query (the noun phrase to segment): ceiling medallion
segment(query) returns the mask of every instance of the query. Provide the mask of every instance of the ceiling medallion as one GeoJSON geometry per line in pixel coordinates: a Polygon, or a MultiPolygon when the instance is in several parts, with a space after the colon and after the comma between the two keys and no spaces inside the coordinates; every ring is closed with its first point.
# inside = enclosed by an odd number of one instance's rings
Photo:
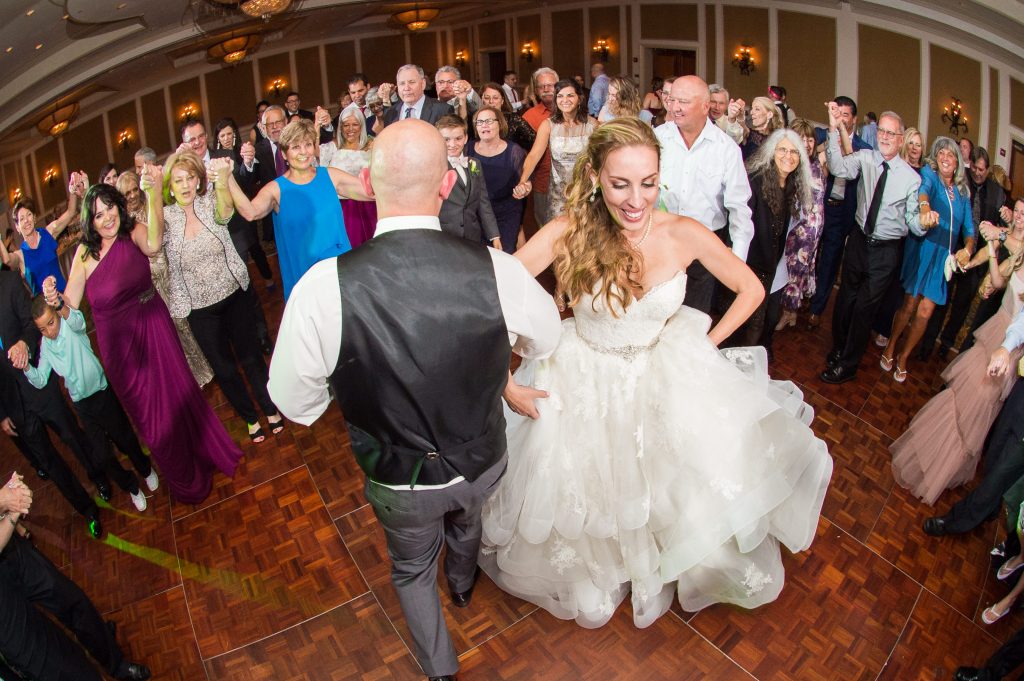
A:
{"type": "Polygon", "coordinates": [[[250,34],[227,38],[207,49],[207,59],[212,62],[221,62],[227,65],[235,65],[257,50],[262,42],[262,35],[258,33],[250,34]]]}
{"type": "Polygon", "coordinates": [[[414,32],[426,29],[431,21],[437,18],[440,14],[440,10],[432,8],[420,8],[416,4],[413,9],[393,14],[392,19],[409,30],[414,32]]]}
{"type": "Polygon", "coordinates": [[[61,106],[58,101],[53,104],[51,112],[37,122],[36,126],[40,133],[51,136],[55,138],[65,133],[79,112],[79,102],[74,102],[61,106]]]}

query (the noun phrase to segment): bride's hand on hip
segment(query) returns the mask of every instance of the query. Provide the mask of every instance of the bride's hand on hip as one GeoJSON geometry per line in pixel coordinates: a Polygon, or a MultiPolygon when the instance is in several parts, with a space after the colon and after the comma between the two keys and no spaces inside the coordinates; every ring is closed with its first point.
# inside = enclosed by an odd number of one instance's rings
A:
{"type": "Polygon", "coordinates": [[[503,396],[510,409],[517,414],[534,419],[540,418],[534,400],[548,397],[548,392],[528,386],[517,385],[511,376],[503,392],[503,396]]]}

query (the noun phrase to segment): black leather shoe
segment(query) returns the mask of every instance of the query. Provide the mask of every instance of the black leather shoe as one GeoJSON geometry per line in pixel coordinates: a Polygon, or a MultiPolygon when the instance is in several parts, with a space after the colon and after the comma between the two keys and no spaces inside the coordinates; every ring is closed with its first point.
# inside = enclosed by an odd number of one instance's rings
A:
{"type": "Polygon", "coordinates": [[[151,672],[149,668],[139,663],[123,662],[122,663],[115,678],[125,681],[145,681],[151,677],[151,672]]]}
{"type": "Polygon", "coordinates": [[[954,681],[980,681],[982,678],[982,670],[974,667],[970,667],[962,666],[957,669],[954,677],[954,681]]]}
{"type": "Polygon", "coordinates": [[[442,676],[434,676],[428,677],[428,681],[457,681],[455,675],[446,675],[442,676]]]}
{"type": "Polygon", "coordinates": [[[99,495],[103,500],[109,502],[111,498],[112,494],[110,486],[108,482],[96,482],[96,488],[99,495]]]}
{"type": "Polygon", "coordinates": [[[856,370],[847,369],[840,365],[836,364],[820,374],[820,379],[824,382],[830,384],[841,384],[853,380],[856,376],[856,370]]]}
{"type": "Polygon", "coordinates": [[[937,516],[927,518],[923,524],[923,531],[930,536],[943,536],[949,533],[946,524],[945,518],[937,516]]]}
{"type": "Polygon", "coordinates": [[[831,369],[838,364],[841,357],[841,350],[832,350],[826,357],[826,362],[827,368],[831,369]]]}
{"type": "Polygon", "coordinates": [[[48,480],[50,476],[47,471],[40,467],[35,469],[36,475],[42,480],[48,480]]]}
{"type": "Polygon", "coordinates": [[[451,591],[451,599],[454,605],[461,608],[467,607],[470,603],[475,585],[481,572],[478,566],[473,577],[473,582],[467,590],[462,592],[451,591]]]}

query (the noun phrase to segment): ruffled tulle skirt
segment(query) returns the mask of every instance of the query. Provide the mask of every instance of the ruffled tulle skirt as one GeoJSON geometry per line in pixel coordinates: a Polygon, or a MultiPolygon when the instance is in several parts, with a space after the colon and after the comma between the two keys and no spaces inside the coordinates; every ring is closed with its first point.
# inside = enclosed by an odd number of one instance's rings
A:
{"type": "Polygon", "coordinates": [[[540,419],[529,420],[507,411],[509,466],[499,488],[484,508],[481,566],[504,590],[539,605],[556,616],[591,628],[604,625],[627,594],[631,594],[635,625],[645,627],[666,612],[676,594],[685,610],[695,611],[718,602],[753,608],[776,599],[784,584],[779,543],[796,552],[810,547],[833,466],[825,445],[808,427],[814,414],[794,384],[769,380],[763,347],[719,352],[707,338],[709,317],[684,306],[666,325],[653,348],[616,354],[595,349],[577,335],[574,320],[565,321],[560,346],[549,360],[524,362],[515,380],[549,391],[549,398],[538,401],[540,419]]]}
{"type": "Polygon", "coordinates": [[[973,479],[983,448],[985,439],[1017,377],[1016,366],[1022,354],[1020,348],[1011,354],[1011,370],[1005,377],[993,378],[987,375],[987,368],[991,354],[1001,344],[1010,321],[1008,313],[1001,308],[975,332],[975,344],[955,359],[941,374],[946,388],[936,395],[916,414],[907,431],[890,446],[893,472],[896,482],[927,503],[932,505],[945,490],[965,483],[973,479]]]}

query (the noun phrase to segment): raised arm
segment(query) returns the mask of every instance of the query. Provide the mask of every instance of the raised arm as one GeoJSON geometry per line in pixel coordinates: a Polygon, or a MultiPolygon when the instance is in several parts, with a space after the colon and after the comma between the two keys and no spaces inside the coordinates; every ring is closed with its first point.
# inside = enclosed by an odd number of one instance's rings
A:
{"type": "Polygon", "coordinates": [[[215,210],[215,218],[218,223],[225,224],[230,220],[235,211],[234,203],[228,185],[228,178],[232,178],[233,170],[233,161],[228,158],[211,159],[209,171],[213,177],[216,203],[215,210]]]}
{"type": "Polygon", "coordinates": [[[228,180],[228,187],[235,209],[245,220],[252,221],[260,219],[278,209],[279,203],[279,186],[276,181],[272,181],[261,188],[255,197],[251,200],[247,197],[232,175],[228,180]]]}
{"type": "Polygon", "coordinates": [[[331,167],[328,171],[337,193],[339,197],[352,199],[362,201],[374,201],[373,197],[367,195],[359,178],[339,169],[331,167]]]}
{"type": "Polygon", "coordinates": [[[150,257],[159,253],[163,245],[164,221],[164,212],[162,188],[163,176],[163,167],[146,164],[141,181],[141,186],[147,198],[147,225],[137,224],[132,233],[132,240],[143,253],[150,257]]]}
{"type": "Polygon", "coordinates": [[[9,251],[5,240],[0,239],[0,261],[6,266],[13,270],[23,274],[23,257],[20,250],[9,251]]]}
{"type": "Polygon", "coordinates": [[[64,213],[46,226],[47,232],[56,239],[69,225],[77,215],[80,201],[88,184],[87,176],[83,173],[73,172],[69,181],[68,206],[64,213]]]}
{"type": "MultiPolygon", "coordinates": [[[[62,295],[66,308],[80,309],[86,281],[86,275],[84,258],[88,256],[84,245],[78,245],[72,260],[71,269],[67,278],[65,289],[62,295]]],[[[47,303],[54,307],[59,307],[59,303],[55,279],[52,275],[43,281],[43,293],[47,303]]],[[[62,309],[61,314],[65,316],[62,309]]]]}

